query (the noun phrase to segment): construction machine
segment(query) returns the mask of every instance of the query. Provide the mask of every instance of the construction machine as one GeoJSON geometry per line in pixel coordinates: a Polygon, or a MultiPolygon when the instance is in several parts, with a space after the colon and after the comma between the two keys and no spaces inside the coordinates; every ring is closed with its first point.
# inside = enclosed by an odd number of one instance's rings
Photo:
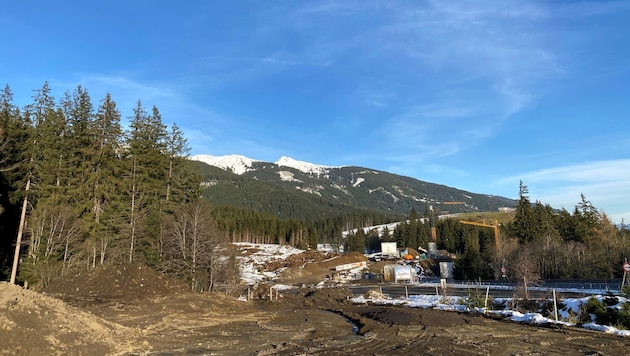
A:
{"type": "Polygon", "coordinates": [[[430,207],[429,205],[430,213],[429,220],[431,231],[431,236],[432,242],[437,242],[437,234],[436,230],[435,221],[436,217],[433,208],[432,204],[430,207]]]}
{"type": "Polygon", "coordinates": [[[490,222],[486,222],[486,219],[481,222],[462,220],[458,221],[463,224],[465,224],[484,227],[488,227],[493,229],[495,240],[495,246],[498,250],[500,244],[499,235],[499,224],[498,220],[493,220],[490,222]]]}

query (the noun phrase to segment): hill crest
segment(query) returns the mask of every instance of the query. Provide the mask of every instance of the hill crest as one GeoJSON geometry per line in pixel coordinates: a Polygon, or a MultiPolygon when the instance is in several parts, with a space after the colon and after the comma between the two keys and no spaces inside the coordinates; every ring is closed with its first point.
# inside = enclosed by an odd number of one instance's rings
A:
{"type": "Polygon", "coordinates": [[[420,214],[431,207],[442,213],[452,213],[490,211],[495,211],[503,207],[514,207],[517,201],[499,196],[474,193],[443,185],[432,183],[369,168],[350,166],[324,166],[298,160],[285,156],[272,163],[249,158],[241,155],[214,156],[208,155],[191,156],[192,161],[200,162],[215,169],[203,168],[205,185],[204,196],[218,204],[233,205],[257,211],[266,211],[276,216],[285,217],[305,217],[299,214],[322,216],[321,209],[338,212],[351,211],[368,211],[397,216],[407,215],[413,208],[420,214]],[[223,171],[215,171],[218,167],[223,171]]]}

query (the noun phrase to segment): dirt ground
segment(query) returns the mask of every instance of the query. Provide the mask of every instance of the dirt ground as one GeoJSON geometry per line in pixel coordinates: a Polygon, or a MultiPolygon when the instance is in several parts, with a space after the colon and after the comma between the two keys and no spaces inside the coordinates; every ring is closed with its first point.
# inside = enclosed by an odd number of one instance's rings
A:
{"type": "MultiPolygon", "coordinates": [[[[277,300],[269,301],[267,285],[250,294],[261,297],[243,301],[217,292],[190,294],[184,285],[157,273],[143,265],[131,264],[116,267],[102,267],[58,281],[42,291],[27,290],[7,283],[0,283],[0,353],[8,355],[344,355],[624,355],[630,354],[630,338],[566,327],[530,326],[468,314],[392,306],[355,305],[349,301],[351,294],[346,288],[301,288],[296,292],[280,294],[277,300]]],[[[302,267],[304,279],[310,280],[327,269],[306,264],[302,267]]],[[[298,266],[288,268],[286,279],[302,285],[298,266]]]]}

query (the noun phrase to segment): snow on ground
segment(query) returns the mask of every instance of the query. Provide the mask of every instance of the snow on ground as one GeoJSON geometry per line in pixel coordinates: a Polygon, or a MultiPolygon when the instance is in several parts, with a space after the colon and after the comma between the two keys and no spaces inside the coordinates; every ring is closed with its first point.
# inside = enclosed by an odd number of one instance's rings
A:
{"type": "Polygon", "coordinates": [[[311,174],[315,174],[319,175],[326,174],[330,168],[339,168],[320,165],[315,164],[303,161],[296,160],[290,157],[283,156],[275,162],[278,166],[284,166],[294,168],[304,173],[311,174]]]}
{"type": "Polygon", "coordinates": [[[275,279],[280,271],[271,272],[260,270],[265,263],[275,260],[283,260],[292,255],[301,253],[305,251],[287,245],[267,244],[239,243],[235,243],[241,251],[242,256],[237,256],[241,273],[241,279],[243,283],[253,285],[265,281],[271,281],[275,279]]]}
{"type": "MultiPolygon", "coordinates": [[[[409,295],[411,296],[396,299],[382,298],[368,298],[361,296],[351,299],[354,303],[361,304],[395,305],[429,309],[436,309],[448,311],[490,313],[508,318],[514,322],[518,322],[537,325],[546,324],[554,324],[570,326],[577,326],[570,320],[575,320],[580,311],[580,306],[587,303],[590,297],[562,299],[562,303],[565,307],[558,311],[558,320],[546,317],[539,313],[532,312],[524,313],[513,310],[487,310],[484,308],[471,308],[465,305],[466,297],[461,297],[433,295],[409,295]]],[[[581,324],[582,328],[614,334],[622,336],[630,336],[630,330],[618,329],[611,326],[600,325],[593,323],[581,324]]],[[[511,305],[512,298],[496,298],[493,302],[505,305],[511,305]]],[[[616,307],[619,308],[628,300],[622,297],[617,297],[619,301],[616,307]]],[[[593,296],[601,301],[605,298],[601,293],[593,296]]]]}
{"type": "Polygon", "coordinates": [[[212,166],[215,166],[227,170],[231,171],[236,174],[240,175],[251,170],[253,162],[257,162],[259,161],[240,155],[235,155],[215,156],[202,154],[200,155],[196,155],[189,158],[193,161],[200,161],[212,166]]]}
{"type": "MultiPolygon", "coordinates": [[[[531,291],[545,291],[549,292],[553,289],[557,292],[591,294],[595,295],[608,293],[619,294],[621,290],[617,289],[608,289],[604,290],[595,288],[556,288],[540,287],[532,286],[527,289],[531,291]]],[[[464,282],[449,283],[447,288],[464,289],[468,290],[473,289],[485,289],[489,287],[490,290],[511,290],[513,287],[506,285],[497,285],[472,282],[464,282]]],[[[419,284],[421,286],[440,287],[441,285],[438,278],[433,278],[431,279],[427,279],[419,284]]]]}

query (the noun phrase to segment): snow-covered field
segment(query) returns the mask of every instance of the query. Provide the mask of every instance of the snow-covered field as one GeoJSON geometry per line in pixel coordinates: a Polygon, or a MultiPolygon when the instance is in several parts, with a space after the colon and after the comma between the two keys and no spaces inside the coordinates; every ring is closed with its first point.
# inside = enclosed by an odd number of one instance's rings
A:
{"type": "Polygon", "coordinates": [[[273,260],[283,260],[292,255],[301,253],[305,251],[290,246],[273,244],[234,243],[241,251],[241,256],[237,256],[239,265],[241,272],[241,281],[245,284],[251,285],[265,281],[273,281],[281,270],[273,272],[264,271],[260,268],[266,263],[273,260]]]}
{"type": "MultiPolygon", "coordinates": [[[[558,324],[570,326],[576,326],[575,322],[581,311],[580,305],[587,303],[590,297],[578,298],[570,298],[561,300],[564,308],[558,310],[558,319],[545,317],[539,313],[521,313],[517,311],[508,309],[500,310],[486,310],[482,308],[469,308],[466,304],[466,297],[447,297],[435,295],[412,295],[395,299],[382,295],[374,297],[359,296],[352,299],[354,303],[362,304],[367,303],[387,305],[399,305],[420,308],[429,308],[449,311],[491,313],[510,318],[512,321],[533,324],[558,324]]],[[[273,281],[281,271],[272,272],[264,271],[260,268],[267,262],[276,259],[284,259],[291,255],[305,252],[302,250],[287,246],[268,244],[237,243],[242,252],[242,256],[238,257],[242,282],[248,284],[254,284],[264,281],[273,281]]],[[[626,336],[630,336],[630,330],[618,329],[612,326],[600,325],[593,322],[580,325],[586,329],[626,336]]],[[[605,298],[605,294],[610,291],[592,289],[586,292],[601,301],[605,298]]],[[[496,304],[511,305],[511,298],[496,298],[492,301],[496,304]]],[[[619,309],[628,299],[618,296],[618,305],[610,306],[619,309]]],[[[284,289],[291,287],[278,284],[275,288],[284,289]]],[[[569,292],[573,290],[556,289],[560,292],[569,292]]],[[[449,284],[449,288],[458,286],[449,284]]],[[[581,289],[580,292],[584,293],[586,291],[581,289]]]]}

